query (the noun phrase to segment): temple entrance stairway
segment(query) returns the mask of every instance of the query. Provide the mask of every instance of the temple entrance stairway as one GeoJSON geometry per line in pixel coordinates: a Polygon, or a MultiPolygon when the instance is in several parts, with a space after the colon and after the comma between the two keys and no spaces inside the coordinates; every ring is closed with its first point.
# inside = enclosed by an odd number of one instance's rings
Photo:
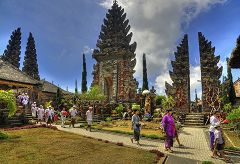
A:
{"type": "Polygon", "coordinates": [[[16,127],[21,126],[28,123],[28,121],[33,119],[32,114],[30,111],[24,114],[21,114],[23,110],[23,107],[21,106],[17,106],[17,110],[15,114],[15,115],[11,116],[13,117],[8,117],[9,111],[8,109],[0,109],[1,110],[0,113],[0,128],[9,127],[16,127]]]}
{"type": "Polygon", "coordinates": [[[187,114],[185,119],[184,126],[204,126],[204,114],[200,113],[190,113],[188,114],[187,114]]]}

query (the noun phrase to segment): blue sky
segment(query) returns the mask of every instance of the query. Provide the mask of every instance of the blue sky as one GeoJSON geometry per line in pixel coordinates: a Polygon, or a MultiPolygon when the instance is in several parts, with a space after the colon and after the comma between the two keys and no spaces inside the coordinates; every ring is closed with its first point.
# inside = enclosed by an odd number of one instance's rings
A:
{"type": "MultiPolygon", "coordinates": [[[[138,42],[137,52],[137,63],[135,76],[139,81],[141,86],[141,62],[142,53],[147,53],[149,83],[157,88],[159,93],[164,93],[164,82],[169,80],[168,71],[172,67],[168,64],[173,57],[173,52],[185,33],[189,34],[190,61],[192,68],[191,72],[192,80],[191,90],[198,89],[198,93],[201,94],[200,84],[195,81],[200,78],[199,65],[199,56],[197,32],[201,31],[208,40],[212,41],[212,45],[216,47],[216,54],[221,56],[221,64],[224,65],[225,58],[230,55],[240,31],[240,23],[239,19],[240,11],[240,1],[236,0],[208,0],[204,1],[196,0],[186,0],[182,1],[172,0],[151,0],[147,1],[139,0],[119,0],[119,4],[124,7],[128,18],[132,27],[133,37],[132,41],[138,42]]],[[[110,0],[32,0],[0,0],[0,54],[2,54],[7,45],[8,41],[13,30],[20,27],[22,31],[21,58],[23,60],[28,35],[31,31],[35,39],[39,65],[40,77],[60,85],[64,90],[68,86],[70,90],[74,90],[74,82],[76,78],[79,82],[77,87],[80,88],[82,65],[82,53],[85,52],[87,60],[88,84],[90,86],[92,79],[92,67],[95,62],[92,58],[91,54],[96,44],[100,30],[101,25],[108,8],[113,1],[110,0]]],[[[239,76],[239,70],[233,70],[233,76],[235,81],[239,76]]]]}

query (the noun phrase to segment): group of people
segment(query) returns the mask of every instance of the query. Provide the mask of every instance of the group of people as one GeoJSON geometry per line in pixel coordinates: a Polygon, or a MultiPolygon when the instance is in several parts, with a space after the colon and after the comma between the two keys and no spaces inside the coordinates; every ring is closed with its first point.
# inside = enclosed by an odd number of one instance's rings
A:
{"type": "Polygon", "coordinates": [[[31,106],[32,116],[33,118],[37,118],[37,123],[39,122],[41,124],[44,122],[46,122],[47,126],[49,123],[50,125],[54,122],[58,120],[58,118],[57,114],[54,110],[53,107],[49,106],[48,106],[45,110],[41,104],[38,108],[36,102],[34,102],[31,106]]]}
{"type": "MultiPolygon", "coordinates": [[[[71,122],[69,126],[70,127],[72,126],[74,129],[76,121],[77,118],[76,118],[79,113],[81,113],[77,110],[77,106],[76,105],[72,105],[74,106],[70,109],[69,108],[69,112],[67,112],[65,107],[64,106],[61,112],[61,118],[62,124],[61,122],[61,127],[65,127],[66,118],[69,116],[71,117],[71,122]]],[[[90,129],[89,130],[91,133],[91,129],[93,118],[93,107],[91,106],[90,105],[86,113],[86,117],[87,125],[86,130],[90,129]]]]}
{"type": "MultiPolygon", "coordinates": [[[[172,152],[171,148],[173,145],[173,141],[174,137],[175,137],[180,147],[184,146],[180,143],[178,136],[176,125],[175,126],[172,110],[169,109],[165,115],[164,116],[162,120],[162,126],[163,130],[166,135],[165,146],[166,151],[172,152]]],[[[134,114],[132,117],[132,128],[134,132],[134,136],[131,139],[132,144],[134,140],[136,141],[138,145],[140,145],[139,141],[140,137],[141,124],[140,123],[139,111],[137,109],[135,112],[134,110],[134,114]]]]}
{"type": "Polygon", "coordinates": [[[209,136],[210,138],[210,148],[212,152],[211,158],[216,158],[218,155],[220,158],[224,158],[225,161],[229,161],[231,160],[227,157],[226,156],[224,152],[224,147],[225,143],[222,130],[220,125],[223,123],[223,119],[222,119],[219,111],[215,111],[211,117],[210,118],[209,136]]]}
{"type": "MultiPolygon", "coordinates": [[[[222,120],[218,111],[217,111],[211,116],[210,121],[210,126],[209,130],[210,138],[210,146],[212,153],[211,157],[215,158],[217,155],[223,158],[227,161],[230,159],[225,156],[223,149],[224,151],[224,140],[221,127],[220,128],[220,124],[222,120]]],[[[165,144],[165,150],[170,152],[174,152],[171,148],[173,147],[173,140],[175,137],[180,147],[184,146],[179,141],[177,129],[174,120],[173,113],[171,109],[170,109],[166,111],[166,113],[162,119],[162,125],[163,131],[166,135],[165,144]]],[[[139,146],[140,144],[139,142],[141,125],[140,122],[139,111],[135,111],[134,115],[132,117],[132,128],[134,131],[134,135],[131,139],[131,141],[135,140],[139,146]]]]}
{"type": "Polygon", "coordinates": [[[26,111],[29,104],[29,98],[28,93],[20,93],[17,97],[17,101],[20,105],[24,106],[25,111],[26,111]]]}

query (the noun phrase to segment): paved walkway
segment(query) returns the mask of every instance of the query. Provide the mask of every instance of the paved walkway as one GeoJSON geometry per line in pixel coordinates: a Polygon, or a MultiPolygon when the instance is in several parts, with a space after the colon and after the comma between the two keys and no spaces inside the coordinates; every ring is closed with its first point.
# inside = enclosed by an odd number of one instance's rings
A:
{"type": "MultiPolygon", "coordinates": [[[[173,149],[174,152],[170,154],[176,156],[186,158],[199,161],[211,161],[219,164],[224,163],[223,161],[216,159],[212,159],[210,156],[210,151],[205,137],[204,130],[205,129],[200,128],[196,128],[184,127],[181,133],[180,134],[179,138],[181,142],[185,146],[184,148],[180,148],[176,146],[173,149]]],[[[58,129],[64,131],[82,135],[84,136],[88,136],[99,139],[108,140],[114,142],[121,142],[125,145],[137,148],[146,149],[146,150],[157,149],[161,151],[162,152],[169,153],[164,151],[164,145],[163,141],[158,141],[143,139],[139,142],[143,145],[139,146],[131,143],[130,138],[129,136],[116,134],[112,133],[107,133],[99,131],[90,132],[80,128],[62,128],[61,126],[57,125],[58,129]]]]}

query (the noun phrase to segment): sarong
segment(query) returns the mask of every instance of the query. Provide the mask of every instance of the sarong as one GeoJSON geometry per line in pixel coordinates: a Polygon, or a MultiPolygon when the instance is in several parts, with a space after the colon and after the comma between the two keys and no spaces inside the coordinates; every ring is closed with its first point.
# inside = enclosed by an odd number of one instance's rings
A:
{"type": "Polygon", "coordinates": [[[165,148],[169,148],[173,147],[173,136],[166,136],[165,143],[165,148]]]}
{"type": "Polygon", "coordinates": [[[210,148],[212,152],[214,149],[214,132],[210,132],[210,148]]]}

